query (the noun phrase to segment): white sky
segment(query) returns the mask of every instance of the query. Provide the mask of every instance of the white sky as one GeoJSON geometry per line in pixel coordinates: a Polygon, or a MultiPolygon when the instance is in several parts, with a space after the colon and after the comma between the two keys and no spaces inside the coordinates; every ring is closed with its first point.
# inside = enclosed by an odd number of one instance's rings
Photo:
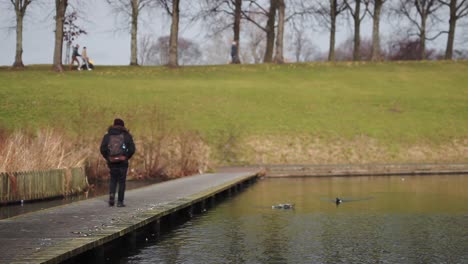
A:
{"type": "MultiPolygon", "coordinates": [[[[86,14],[85,19],[78,20],[77,24],[82,25],[88,34],[79,37],[78,42],[81,47],[86,46],[88,50],[88,56],[98,65],[128,65],[130,60],[130,33],[122,31],[116,34],[113,29],[119,25],[104,0],[87,0],[84,10],[86,14]]],[[[54,37],[53,3],[49,3],[52,7],[28,10],[23,36],[23,63],[28,64],[51,64],[53,59],[54,37]]],[[[6,26],[12,25],[13,11],[6,8],[11,4],[9,0],[0,0],[0,65],[11,65],[14,61],[16,38],[15,30],[7,31],[6,26]]],[[[139,26],[139,35],[152,34],[155,38],[169,34],[170,20],[160,12],[151,17],[145,16],[143,21],[139,26]]],[[[200,44],[204,53],[203,47],[207,47],[202,25],[189,27],[182,22],[180,36],[191,39],[200,44]]],[[[328,52],[328,32],[310,30],[315,45],[319,47],[322,52],[328,52]]],[[[337,46],[352,34],[352,27],[346,23],[342,23],[338,30],[337,41],[337,46]]],[[[391,25],[387,18],[382,20],[381,25],[383,35],[391,35],[396,25],[391,25]]],[[[371,34],[370,18],[366,20],[361,29],[362,38],[370,38],[371,34]]],[[[441,50],[445,49],[446,35],[439,38],[437,42],[431,42],[430,46],[441,50]]],[[[457,37],[460,41],[460,36],[467,32],[466,28],[459,28],[457,37]]],[[[230,43],[226,43],[226,61],[229,57],[230,43]]],[[[454,48],[463,48],[459,40],[454,48]]],[[[291,54],[286,54],[286,58],[293,59],[291,54]]],[[[285,44],[288,45],[288,38],[285,38],[285,44]]]]}

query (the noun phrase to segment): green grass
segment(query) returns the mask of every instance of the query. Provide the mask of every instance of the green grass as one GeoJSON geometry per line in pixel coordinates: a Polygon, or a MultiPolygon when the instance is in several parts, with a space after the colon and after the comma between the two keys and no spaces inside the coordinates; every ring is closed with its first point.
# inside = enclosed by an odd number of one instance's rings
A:
{"type": "Polygon", "coordinates": [[[50,70],[50,66],[29,66],[25,71],[15,71],[0,67],[0,127],[7,130],[43,127],[61,127],[73,133],[102,133],[115,116],[123,117],[133,132],[142,134],[154,126],[154,120],[161,115],[172,126],[198,131],[209,140],[221,131],[234,129],[244,136],[281,135],[308,135],[325,139],[348,138],[364,135],[386,143],[443,142],[461,138],[465,139],[468,134],[468,61],[458,62],[354,63],[327,63],[272,65],[239,65],[188,67],[170,69],[163,67],[98,67],[95,71],[55,73],[50,70]]]}

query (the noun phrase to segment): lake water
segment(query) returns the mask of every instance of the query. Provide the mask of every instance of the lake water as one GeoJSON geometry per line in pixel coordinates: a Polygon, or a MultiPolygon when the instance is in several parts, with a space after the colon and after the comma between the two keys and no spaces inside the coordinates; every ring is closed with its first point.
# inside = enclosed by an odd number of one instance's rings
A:
{"type": "Polygon", "coordinates": [[[150,242],[129,256],[122,258],[119,263],[468,263],[468,176],[453,176],[363,177],[267,179],[259,181],[239,194],[167,233],[156,241],[150,242]],[[272,209],[272,205],[281,203],[295,203],[295,210],[272,209]],[[337,196],[345,201],[338,206],[333,202],[337,196]]]}

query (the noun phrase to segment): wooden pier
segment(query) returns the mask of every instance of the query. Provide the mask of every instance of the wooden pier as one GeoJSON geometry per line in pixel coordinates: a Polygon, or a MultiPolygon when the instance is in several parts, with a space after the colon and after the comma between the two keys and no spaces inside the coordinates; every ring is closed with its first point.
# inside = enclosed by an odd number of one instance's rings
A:
{"type": "Polygon", "coordinates": [[[108,207],[107,202],[107,196],[100,197],[6,219],[0,221],[0,263],[57,263],[68,262],[73,263],[74,259],[87,254],[97,263],[102,262],[105,257],[104,248],[117,241],[123,240],[132,245],[136,244],[142,232],[149,232],[158,233],[162,224],[166,222],[176,221],[178,217],[191,217],[193,213],[201,212],[220,199],[235,193],[254,182],[257,178],[257,172],[238,172],[230,173],[202,174],[165,182],[134,190],[127,191],[125,199],[126,207],[108,207]]]}

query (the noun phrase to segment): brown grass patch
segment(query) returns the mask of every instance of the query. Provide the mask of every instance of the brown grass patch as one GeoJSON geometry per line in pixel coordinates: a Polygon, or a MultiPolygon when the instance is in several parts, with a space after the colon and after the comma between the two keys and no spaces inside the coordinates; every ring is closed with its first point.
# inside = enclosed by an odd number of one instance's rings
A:
{"type": "Polygon", "coordinates": [[[441,144],[420,143],[409,145],[389,146],[382,144],[375,139],[364,136],[358,136],[350,140],[343,139],[325,140],[316,137],[302,136],[293,137],[285,136],[271,136],[267,137],[251,137],[244,142],[246,147],[244,151],[249,154],[244,159],[254,161],[258,164],[356,164],[379,163],[443,163],[464,162],[468,162],[468,139],[462,139],[454,140],[441,144]]]}

